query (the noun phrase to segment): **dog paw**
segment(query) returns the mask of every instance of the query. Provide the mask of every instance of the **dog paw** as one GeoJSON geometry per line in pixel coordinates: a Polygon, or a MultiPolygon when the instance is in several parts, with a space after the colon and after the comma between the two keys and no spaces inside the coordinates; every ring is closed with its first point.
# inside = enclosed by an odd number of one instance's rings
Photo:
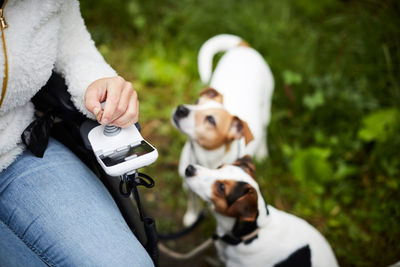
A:
{"type": "Polygon", "coordinates": [[[183,220],[183,224],[186,228],[187,227],[193,224],[197,219],[198,215],[194,213],[190,212],[188,212],[184,215],[183,220]]]}
{"type": "Polygon", "coordinates": [[[257,150],[255,154],[255,158],[257,161],[261,161],[267,157],[268,157],[268,151],[265,145],[261,145],[263,146],[260,146],[258,150],[257,150]]]}

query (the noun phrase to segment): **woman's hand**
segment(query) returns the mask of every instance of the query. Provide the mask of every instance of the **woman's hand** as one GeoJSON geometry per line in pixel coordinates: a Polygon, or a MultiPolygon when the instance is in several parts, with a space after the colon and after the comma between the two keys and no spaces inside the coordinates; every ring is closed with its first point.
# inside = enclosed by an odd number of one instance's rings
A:
{"type": "Polygon", "coordinates": [[[136,92],[131,83],[126,81],[121,76],[112,77],[99,79],[90,84],[85,93],[85,102],[86,108],[96,116],[101,124],[105,125],[109,124],[125,128],[130,126],[138,121],[139,109],[139,103],[136,92]],[[99,116],[101,109],[101,102],[106,101],[103,114],[99,116]]]}

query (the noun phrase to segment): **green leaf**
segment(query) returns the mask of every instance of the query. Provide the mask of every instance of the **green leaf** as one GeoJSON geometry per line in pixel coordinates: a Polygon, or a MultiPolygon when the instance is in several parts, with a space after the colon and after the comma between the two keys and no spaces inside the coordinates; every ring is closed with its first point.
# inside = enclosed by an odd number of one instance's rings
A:
{"type": "MultiPolygon", "coordinates": [[[[317,147],[313,147],[305,149],[299,150],[295,155],[293,161],[291,165],[291,169],[294,176],[297,180],[301,182],[314,181],[319,181],[324,182],[332,179],[333,175],[333,171],[331,165],[327,160],[327,159],[331,153],[330,149],[326,149],[317,147]]],[[[319,187],[316,191],[320,192],[321,190],[319,187]]]]}
{"type": "Polygon", "coordinates": [[[293,72],[289,70],[285,70],[283,73],[283,79],[285,84],[288,85],[293,85],[300,84],[302,82],[302,78],[301,74],[293,72]]]}
{"type": "Polygon", "coordinates": [[[139,65],[138,72],[138,76],[141,81],[146,84],[150,84],[153,83],[159,85],[173,85],[176,81],[180,79],[182,75],[182,71],[177,64],[173,63],[174,62],[169,62],[164,59],[157,57],[153,57],[153,58],[146,60],[139,65]]]}
{"type": "Polygon", "coordinates": [[[284,155],[290,157],[293,155],[294,151],[292,147],[287,144],[283,144],[281,148],[284,155]]]}
{"type": "Polygon", "coordinates": [[[321,106],[325,103],[325,99],[323,94],[322,91],[318,90],[312,94],[308,94],[303,97],[303,102],[304,106],[311,110],[313,110],[320,106],[321,106]]]}
{"type": "Polygon", "coordinates": [[[349,176],[355,175],[355,174],[359,173],[359,168],[355,167],[357,166],[349,165],[343,162],[339,162],[339,164],[338,168],[335,173],[335,178],[339,179],[343,179],[349,176]]]}
{"type": "Polygon", "coordinates": [[[388,137],[392,134],[395,128],[399,121],[399,116],[400,114],[398,110],[394,108],[387,109],[383,109],[369,114],[362,119],[362,128],[358,132],[358,138],[362,140],[367,142],[376,141],[382,142],[386,141],[388,137]]]}

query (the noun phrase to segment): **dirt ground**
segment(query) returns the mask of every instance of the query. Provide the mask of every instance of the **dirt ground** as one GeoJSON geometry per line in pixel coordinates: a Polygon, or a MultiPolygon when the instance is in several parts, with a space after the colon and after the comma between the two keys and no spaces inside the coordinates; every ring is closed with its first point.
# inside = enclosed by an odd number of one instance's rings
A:
{"type": "MultiPolygon", "coordinates": [[[[203,229],[209,224],[212,219],[209,215],[191,232],[184,236],[174,240],[167,240],[169,241],[162,240],[159,242],[172,251],[183,254],[190,252],[197,247],[204,243],[207,239],[211,237],[210,232],[203,229]]],[[[189,259],[177,259],[171,256],[160,251],[159,266],[162,267],[168,267],[172,266],[177,267],[185,266],[196,267],[221,267],[224,265],[219,261],[216,250],[213,244],[205,250],[200,253],[189,259]]]]}
{"type": "MultiPolygon", "coordinates": [[[[176,192],[168,193],[165,199],[160,192],[155,190],[139,189],[143,205],[147,215],[149,215],[155,219],[156,223],[157,232],[162,235],[167,235],[178,232],[183,229],[182,220],[183,214],[185,210],[185,206],[182,207],[170,206],[168,201],[172,194],[175,198],[182,199],[181,190],[179,185],[176,192]]],[[[172,251],[181,254],[185,254],[190,252],[211,237],[215,229],[215,223],[214,219],[209,212],[206,212],[205,218],[191,231],[183,236],[172,240],[160,240],[159,242],[172,251]]],[[[179,267],[183,266],[198,267],[221,267],[223,266],[219,260],[213,244],[190,259],[177,259],[172,256],[159,251],[159,267],[179,267]]]]}
{"type": "Polygon", "coordinates": [[[161,252],[160,253],[159,263],[159,267],[172,267],[170,266],[179,267],[189,266],[192,267],[218,267],[223,266],[219,261],[216,254],[214,247],[212,247],[198,255],[192,258],[187,260],[183,260],[175,259],[161,252]]]}

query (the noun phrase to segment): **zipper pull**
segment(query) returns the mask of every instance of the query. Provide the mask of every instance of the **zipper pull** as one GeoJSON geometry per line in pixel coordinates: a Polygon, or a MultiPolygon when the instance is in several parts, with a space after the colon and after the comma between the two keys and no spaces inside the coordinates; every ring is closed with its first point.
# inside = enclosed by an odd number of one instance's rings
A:
{"type": "Polygon", "coordinates": [[[4,17],[3,12],[4,9],[2,7],[0,10],[0,26],[3,30],[4,29],[8,27],[8,25],[4,17]]]}

